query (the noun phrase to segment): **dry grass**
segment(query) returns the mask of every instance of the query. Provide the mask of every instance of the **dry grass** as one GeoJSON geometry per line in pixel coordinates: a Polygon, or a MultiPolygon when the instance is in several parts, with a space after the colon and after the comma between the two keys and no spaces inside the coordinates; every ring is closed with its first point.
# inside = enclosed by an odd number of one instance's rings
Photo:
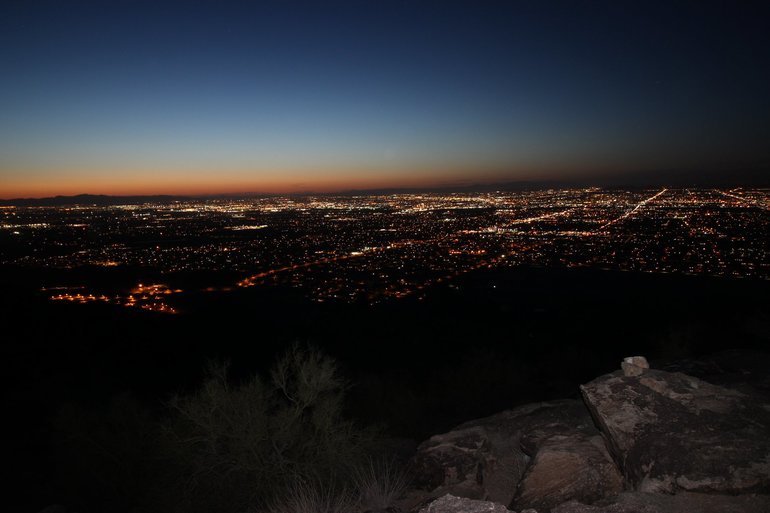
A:
{"type": "Polygon", "coordinates": [[[326,484],[318,480],[300,479],[287,488],[286,492],[278,499],[272,503],[268,509],[268,513],[356,513],[356,499],[346,488],[339,488],[333,484],[326,484]]]}
{"type": "Polygon", "coordinates": [[[387,510],[404,492],[408,484],[407,473],[393,461],[382,460],[378,461],[369,460],[368,464],[360,468],[354,473],[353,480],[358,496],[360,510],[364,512],[381,512],[387,510]]]}

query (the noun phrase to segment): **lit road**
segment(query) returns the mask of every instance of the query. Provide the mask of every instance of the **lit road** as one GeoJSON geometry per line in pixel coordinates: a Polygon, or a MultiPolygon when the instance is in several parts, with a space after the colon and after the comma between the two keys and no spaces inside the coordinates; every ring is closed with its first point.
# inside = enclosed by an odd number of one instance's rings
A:
{"type": "Polygon", "coordinates": [[[361,257],[367,255],[378,252],[400,248],[407,246],[421,244],[435,243],[439,239],[427,239],[427,240],[395,242],[386,246],[366,248],[346,254],[335,256],[298,264],[291,265],[269,270],[252,275],[236,283],[240,287],[248,287],[256,285],[259,280],[281,273],[323,265],[361,257]]]}
{"type": "Polygon", "coordinates": [[[743,197],[733,193],[734,190],[727,192],[718,190],[719,193],[727,197],[735,199],[753,206],[767,210],[770,210],[770,206],[767,202],[763,202],[743,197]]]}
{"type": "Polygon", "coordinates": [[[645,199],[640,202],[634,207],[626,212],[622,215],[606,223],[600,227],[597,231],[603,230],[612,225],[622,221],[633,215],[641,209],[667,192],[668,190],[667,188],[663,188],[662,190],[652,196],[645,199]]]}
{"type": "Polygon", "coordinates": [[[248,277],[236,283],[240,287],[247,287],[254,286],[258,280],[272,276],[283,272],[292,271],[335,262],[356,258],[375,251],[389,248],[372,248],[365,251],[355,252],[346,255],[342,255],[321,259],[300,264],[296,264],[268,270],[248,277]]]}
{"type": "Polygon", "coordinates": [[[540,221],[562,217],[570,214],[576,210],[578,210],[574,208],[563,210],[562,211],[554,212],[538,216],[520,219],[515,219],[509,222],[510,225],[524,224],[528,224],[540,221]]]}

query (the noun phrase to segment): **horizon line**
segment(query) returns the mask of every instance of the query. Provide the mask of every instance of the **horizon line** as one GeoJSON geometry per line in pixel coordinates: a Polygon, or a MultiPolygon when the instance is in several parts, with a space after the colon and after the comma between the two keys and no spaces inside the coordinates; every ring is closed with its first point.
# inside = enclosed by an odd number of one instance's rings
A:
{"type": "Polygon", "coordinates": [[[500,191],[511,192],[515,189],[574,188],[598,188],[603,189],[661,187],[678,188],[718,188],[737,187],[765,188],[770,187],[770,177],[750,183],[742,180],[717,180],[689,181],[683,184],[681,180],[650,180],[646,182],[635,180],[618,181],[596,180],[597,181],[560,179],[544,180],[518,180],[494,182],[478,182],[463,184],[452,184],[387,186],[355,188],[260,191],[251,190],[237,191],[186,193],[181,192],[103,193],[86,192],[73,194],[58,194],[42,196],[22,196],[0,197],[0,203],[7,205],[16,202],[53,201],[74,200],[80,198],[99,198],[107,200],[163,198],[171,200],[208,199],[235,199],[253,197],[265,197],[330,195],[378,194],[457,192],[485,192],[500,191]]]}
{"type": "Polygon", "coordinates": [[[739,186],[758,187],[770,185],[770,163],[766,166],[739,166],[728,170],[722,167],[710,169],[669,168],[665,169],[625,168],[560,171],[518,173],[514,177],[511,172],[490,169],[474,174],[457,170],[439,176],[418,172],[393,175],[372,175],[348,173],[333,177],[307,176],[289,176],[258,179],[225,175],[202,180],[198,177],[117,177],[111,179],[85,178],[81,177],[61,182],[16,180],[5,183],[0,195],[0,201],[38,200],[51,198],[87,195],[102,196],[173,196],[204,197],[297,195],[316,194],[347,194],[355,192],[411,190],[417,191],[501,187],[537,187],[548,186],[571,187],[635,187],[646,186],[735,187],[739,186]]]}

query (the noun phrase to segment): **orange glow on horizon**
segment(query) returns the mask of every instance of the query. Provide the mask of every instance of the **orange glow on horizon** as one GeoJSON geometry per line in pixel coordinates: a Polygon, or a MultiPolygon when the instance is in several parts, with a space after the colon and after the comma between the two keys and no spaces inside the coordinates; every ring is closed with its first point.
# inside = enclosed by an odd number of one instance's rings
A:
{"type": "Polygon", "coordinates": [[[253,193],[276,194],[310,192],[326,193],[357,189],[433,187],[487,183],[499,180],[527,179],[532,177],[512,177],[507,173],[492,170],[446,169],[440,170],[422,168],[405,170],[362,169],[336,170],[318,169],[299,171],[291,170],[257,171],[231,170],[215,171],[193,170],[186,171],[176,170],[112,170],[103,172],[87,171],[56,171],[54,178],[52,171],[38,173],[20,172],[7,174],[0,194],[0,199],[35,198],[84,194],[123,196],[142,195],[187,195],[196,196],[253,193]]]}

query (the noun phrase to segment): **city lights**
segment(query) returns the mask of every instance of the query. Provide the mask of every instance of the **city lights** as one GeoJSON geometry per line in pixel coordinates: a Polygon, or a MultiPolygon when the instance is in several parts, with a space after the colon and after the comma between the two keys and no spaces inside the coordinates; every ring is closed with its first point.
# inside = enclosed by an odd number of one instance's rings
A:
{"type": "MultiPolygon", "coordinates": [[[[170,277],[182,272],[229,271],[240,277],[227,286],[205,286],[202,290],[226,291],[234,288],[283,286],[299,289],[312,300],[377,303],[390,298],[421,297],[433,286],[478,269],[526,265],[592,268],[642,272],[691,274],[743,278],[770,279],[770,216],[767,190],[670,189],[610,190],[590,188],[519,192],[275,197],[235,200],[222,199],[118,206],[24,207],[0,210],[0,236],[22,250],[1,253],[3,264],[71,269],[86,266],[155,270],[170,277]]],[[[129,290],[58,292],[51,299],[84,303],[98,301],[172,313],[177,310],[168,302],[183,291],[168,284],[140,284],[129,290]]]]}

